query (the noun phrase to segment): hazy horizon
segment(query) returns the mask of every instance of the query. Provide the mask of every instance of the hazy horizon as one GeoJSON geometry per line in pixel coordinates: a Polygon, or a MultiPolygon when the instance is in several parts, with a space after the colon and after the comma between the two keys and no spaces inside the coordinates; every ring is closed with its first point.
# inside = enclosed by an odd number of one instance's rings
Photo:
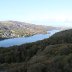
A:
{"type": "Polygon", "coordinates": [[[43,25],[54,26],[59,26],[72,27],[72,8],[71,10],[72,6],[72,0],[18,0],[20,1],[16,0],[12,0],[11,1],[9,0],[8,0],[4,1],[6,0],[1,0],[0,3],[0,11],[1,9],[0,14],[0,21],[12,20],[17,21],[25,22],[39,25],[43,25]]]}

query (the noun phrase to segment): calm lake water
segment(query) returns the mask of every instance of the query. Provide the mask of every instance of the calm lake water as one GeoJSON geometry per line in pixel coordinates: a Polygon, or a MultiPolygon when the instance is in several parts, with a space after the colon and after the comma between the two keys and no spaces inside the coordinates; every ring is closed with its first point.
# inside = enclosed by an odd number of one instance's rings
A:
{"type": "Polygon", "coordinates": [[[0,47],[7,47],[11,46],[24,44],[27,43],[34,42],[40,40],[44,40],[42,39],[48,38],[57,32],[61,31],[59,30],[52,30],[47,32],[49,33],[47,34],[39,34],[28,37],[24,37],[18,38],[7,39],[0,41],[0,47]]]}

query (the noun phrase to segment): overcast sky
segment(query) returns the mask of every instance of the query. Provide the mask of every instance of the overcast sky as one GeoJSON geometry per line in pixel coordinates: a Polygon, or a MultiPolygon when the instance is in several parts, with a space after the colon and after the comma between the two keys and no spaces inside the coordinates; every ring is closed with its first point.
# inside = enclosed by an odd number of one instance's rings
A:
{"type": "Polygon", "coordinates": [[[13,20],[26,22],[30,23],[39,24],[49,25],[58,26],[67,26],[72,27],[72,0],[0,0],[0,21],[2,20],[6,20],[4,21],[9,20],[13,20]]]}

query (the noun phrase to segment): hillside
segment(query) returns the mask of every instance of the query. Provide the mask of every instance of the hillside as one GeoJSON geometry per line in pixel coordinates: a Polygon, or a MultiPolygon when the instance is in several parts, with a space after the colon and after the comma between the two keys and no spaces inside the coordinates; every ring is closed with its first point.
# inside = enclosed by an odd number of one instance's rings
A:
{"type": "Polygon", "coordinates": [[[0,71],[7,72],[72,72],[72,29],[68,30],[67,30],[60,32],[59,32],[50,37],[50,38],[43,40],[32,43],[26,44],[19,46],[15,46],[7,48],[0,48],[0,71]]]}
{"type": "Polygon", "coordinates": [[[47,26],[38,25],[26,23],[22,22],[14,21],[0,21],[0,37],[5,38],[18,37],[26,36],[30,36],[35,34],[39,34],[42,33],[40,34],[47,33],[48,30],[57,29],[55,27],[47,26]]]}

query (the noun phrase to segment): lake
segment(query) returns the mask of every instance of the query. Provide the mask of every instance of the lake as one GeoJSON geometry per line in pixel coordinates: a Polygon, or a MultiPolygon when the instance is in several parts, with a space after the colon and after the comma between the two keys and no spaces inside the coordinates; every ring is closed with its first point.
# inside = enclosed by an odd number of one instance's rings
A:
{"type": "Polygon", "coordinates": [[[57,32],[61,31],[59,30],[51,30],[50,32],[49,30],[47,34],[38,34],[28,37],[15,38],[7,39],[0,41],[0,47],[7,47],[17,45],[21,45],[22,44],[34,42],[40,40],[44,40],[42,39],[48,38],[57,32]]]}

